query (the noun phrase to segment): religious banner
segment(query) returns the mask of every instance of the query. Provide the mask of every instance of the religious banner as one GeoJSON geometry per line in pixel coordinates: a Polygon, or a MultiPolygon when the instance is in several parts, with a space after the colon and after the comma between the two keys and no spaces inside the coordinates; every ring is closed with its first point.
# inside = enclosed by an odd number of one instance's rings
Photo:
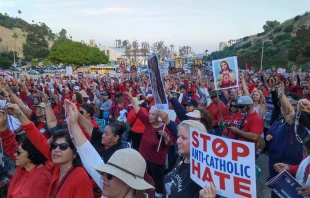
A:
{"type": "Polygon", "coordinates": [[[175,62],[173,61],[168,61],[168,68],[169,74],[173,74],[177,73],[177,71],[175,67],[175,62]]]}
{"type": "Polygon", "coordinates": [[[121,72],[125,72],[127,69],[127,59],[125,58],[118,58],[117,61],[118,59],[119,71],[121,72]]]}
{"type": "Polygon", "coordinates": [[[238,73],[238,65],[237,58],[235,55],[234,57],[230,57],[222,59],[212,61],[213,73],[215,90],[227,89],[229,88],[238,87],[239,82],[238,73]]]}
{"type": "Polygon", "coordinates": [[[177,58],[174,60],[175,64],[175,68],[177,72],[183,72],[184,70],[183,71],[184,65],[184,59],[182,58],[177,58]]]}
{"type": "Polygon", "coordinates": [[[203,59],[194,59],[194,65],[197,66],[203,66],[203,59]]]}
{"type": "Polygon", "coordinates": [[[190,130],[190,175],[191,179],[203,188],[210,185],[211,181],[216,186],[217,194],[225,197],[234,198],[256,198],[256,176],[255,153],[255,144],[250,142],[235,140],[212,135],[205,132],[201,132],[192,128],[190,130]]]}
{"type": "Polygon", "coordinates": [[[132,74],[136,74],[138,69],[138,61],[136,61],[132,60],[131,62],[130,60],[130,73],[132,74]]]}
{"type": "Polygon", "coordinates": [[[148,70],[151,84],[152,92],[153,97],[155,102],[155,108],[159,110],[169,110],[167,98],[165,94],[164,84],[160,73],[159,65],[158,60],[155,53],[153,53],[148,59],[148,70]]]}

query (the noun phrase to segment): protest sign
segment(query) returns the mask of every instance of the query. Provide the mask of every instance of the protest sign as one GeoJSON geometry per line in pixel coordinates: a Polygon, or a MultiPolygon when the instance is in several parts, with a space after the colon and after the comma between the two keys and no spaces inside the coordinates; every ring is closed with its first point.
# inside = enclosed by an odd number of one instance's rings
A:
{"type": "Polygon", "coordinates": [[[151,83],[152,93],[155,103],[155,108],[159,110],[168,110],[168,103],[167,98],[165,94],[163,81],[160,72],[159,67],[158,60],[155,53],[153,53],[148,59],[148,70],[150,78],[151,83]]]}
{"type": "Polygon", "coordinates": [[[83,72],[78,72],[78,79],[83,79],[83,72]]]}
{"type": "Polygon", "coordinates": [[[216,187],[217,194],[225,197],[234,198],[248,197],[249,198],[256,197],[255,149],[255,145],[254,143],[230,139],[225,138],[198,131],[195,129],[191,128],[190,133],[191,134],[190,141],[190,169],[191,179],[202,187],[206,185],[210,186],[210,182],[213,182],[216,187]]]}
{"type": "Polygon", "coordinates": [[[234,57],[230,57],[222,59],[212,61],[213,73],[215,90],[227,89],[229,88],[238,87],[239,80],[238,75],[238,65],[237,58],[235,55],[234,57]]]}
{"type": "Polygon", "coordinates": [[[126,69],[127,65],[127,59],[125,58],[118,58],[117,61],[118,59],[119,71],[121,72],[125,72],[123,71],[128,70],[126,69]]]}
{"type": "Polygon", "coordinates": [[[55,77],[58,79],[60,79],[61,75],[61,72],[55,72],[55,77]]]}
{"type": "Polygon", "coordinates": [[[281,74],[285,74],[286,70],[287,69],[282,68],[278,68],[277,73],[281,74]]]}
{"type": "Polygon", "coordinates": [[[175,62],[173,61],[168,61],[168,70],[170,74],[174,74],[178,72],[177,71],[175,67],[175,62]]]}
{"type": "Polygon", "coordinates": [[[67,66],[66,69],[66,76],[71,76],[72,74],[72,67],[71,66],[67,66]]]}
{"type": "Polygon", "coordinates": [[[130,61],[130,73],[132,74],[136,74],[137,72],[138,65],[138,61],[132,61],[134,60],[130,61]]]}

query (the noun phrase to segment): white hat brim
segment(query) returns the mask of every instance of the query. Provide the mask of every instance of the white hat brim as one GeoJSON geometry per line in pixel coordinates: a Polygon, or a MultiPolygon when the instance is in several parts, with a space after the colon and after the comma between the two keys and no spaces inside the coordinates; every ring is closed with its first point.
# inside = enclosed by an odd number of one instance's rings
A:
{"type": "Polygon", "coordinates": [[[102,164],[91,165],[94,169],[100,172],[102,172],[110,174],[116,177],[121,180],[129,186],[134,189],[139,190],[153,189],[155,188],[143,179],[139,177],[136,176],[136,177],[117,168],[108,164],[106,164],[102,163],[102,164]]]}

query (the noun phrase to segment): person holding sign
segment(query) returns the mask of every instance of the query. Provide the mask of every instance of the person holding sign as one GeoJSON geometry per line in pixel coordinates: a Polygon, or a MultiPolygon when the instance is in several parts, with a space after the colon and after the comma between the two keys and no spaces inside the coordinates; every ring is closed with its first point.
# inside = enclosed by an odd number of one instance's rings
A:
{"type": "Polygon", "coordinates": [[[155,192],[156,190],[155,196],[162,197],[164,191],[162,183],[164,178],[164,167],[165,159],[167,154],[168,148],[174,144],[174,138],[173,136],[164,123],[159,121],[159,111],[155,109],[150,109],[148,116],[144,114],[142,110],[138,105],[132,96],[130,92],[125,92],[130,101],[136,114],[137,118],[141,120],[145,124],[145,128],[141,139],[139,151],[146,161],[147,165],[147,172],[153,179],[155,183],[155,192]]]}
{"type": "MultiPolygon", "coordinates": [[[[207,132],[205,126],[201,123],[197,121],[193,120],[186,120],[182,121],[178,127],[178,137],[177,142],[179,157],[175,166],[172,171],[166,175],[164,180],[165,190],[165,194],[164,192],[166,198],[176,198],[174,197],[183,198],[198,198],[201,187],[193,181],[190,177],[190,128],[193,128],[203,132],[207,132]]],[[[205,195],[204,191],[203,189],[202,194],[205,195]]]]}

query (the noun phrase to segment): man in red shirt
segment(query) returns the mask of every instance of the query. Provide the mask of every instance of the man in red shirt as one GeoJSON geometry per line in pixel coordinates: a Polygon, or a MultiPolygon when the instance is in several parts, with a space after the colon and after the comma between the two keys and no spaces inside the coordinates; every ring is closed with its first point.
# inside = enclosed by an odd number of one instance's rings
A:
{"type": "Polygon", "coordinates": [[[209,93],[212,102],[210,104],[207,108],[207,109],[212,117],[213,122],[212,124],[215,135],[221,136],[221,129],[219,125],[219,123],[228,113],[228,109],[226,105],[220,100],[221,93],[214,90],[209,93]]]}
{"type": "Polygon", "coordinates": [[[240,140],[245,141],[252,142],[256,144],[260,135],[262,134],[264,128],[264,124],[262,119],[259,114],[256,113],[253,108],[253,101],[251,97],[247,96],[242,96],[238,98],[237,104],[238,108],[240,111],[236,113],[232,120],[231,127],[229,127],[229,132],[228,137],[232,139],[240,140]]]}

